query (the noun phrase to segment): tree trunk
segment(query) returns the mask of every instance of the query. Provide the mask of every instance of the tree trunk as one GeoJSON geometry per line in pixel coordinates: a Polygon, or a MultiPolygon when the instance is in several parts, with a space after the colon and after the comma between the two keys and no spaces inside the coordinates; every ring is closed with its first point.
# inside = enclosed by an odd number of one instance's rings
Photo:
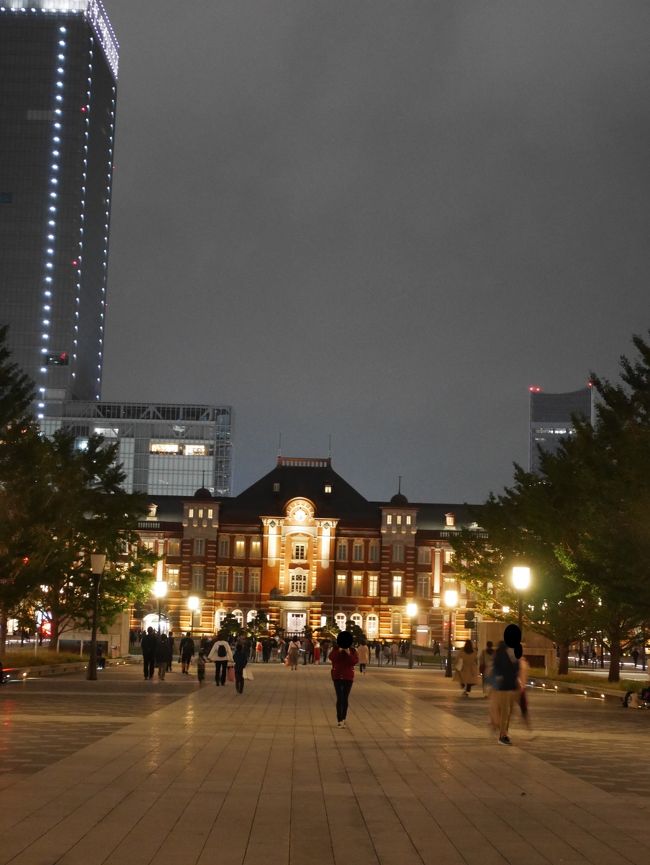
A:
{"type": "Polygon", "coordinates": [[[562,675],[568,673],[569,667],[569,656],[570,642],[566,641],[559,644],[559,651],[558,674],[562,675]]]}
{"type": "Polygon", "coordinates": [[[2,607],[0,609],[0,656],[4,657],[6,653],[8,618],[6,608],[2,607]]]}
{"type": "Polygon", "coordinates": [[[610,665],[608,679],[609,682],[616,682],[620,681],[621,642],[620,635],[610,635],[610,665]]]}

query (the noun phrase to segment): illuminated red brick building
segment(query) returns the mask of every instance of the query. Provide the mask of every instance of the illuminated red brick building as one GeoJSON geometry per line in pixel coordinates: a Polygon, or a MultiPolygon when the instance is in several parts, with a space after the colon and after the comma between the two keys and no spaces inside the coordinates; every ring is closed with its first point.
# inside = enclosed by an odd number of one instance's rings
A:
{"type": "MultiPolygon", "coordinates": [[[[468,605],[467,593],[454,574],[450,537],[463,526],[479,532],[465,505],[412,503],[399,493],[386,502],[369,502],[333,470],[330,459],[279,458],[273,470],[236,497],[215,499],[203,488],[191,498],[153,497],[148,518],[139,524],[143,542],[160,554],[156,578],[167,583],[168,593],[162,606],[172,629],[212,633],[229,611],[243,623],[264,610],[273,628],[299,633],[306,625],[316,630],[329,619],[342,626],[348,618],[357,622],[370,638],[408,638],[412,623],[419,645],[446,640],[447,613],[441,602],[446,588],[458,589],[460,598],[454,633],[456,642],[470,635],[464,628],[464,612],[468,605]],[[411,624],[405,608],[408,602],[416,602],[419,611],[411,624]]],[[[155,623],[154,602],[149,618],[133,620],[134,627],[155,623]]]]}

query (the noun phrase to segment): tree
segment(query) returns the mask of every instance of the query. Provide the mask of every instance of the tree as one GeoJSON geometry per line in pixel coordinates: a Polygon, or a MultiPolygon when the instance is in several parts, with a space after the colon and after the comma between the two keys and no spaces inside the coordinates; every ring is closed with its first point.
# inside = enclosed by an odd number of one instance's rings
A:
{"type": "Polygon", "coordinates": [[[641,358],[633,362],[622,356],[622,384],[613,385],[592,375],[592,380],[599,398],[594,425],[575,417],[575,435],[564,440],[557,453],[541,453],[540,475],[532,475],[515,466],[515,484],[502,496],[489,498],[478,520],[488,532],[489,542],[464,534],[454,546],[461,564],[461,576],[485,597],[489,582],[497,586],[502,596],[510,600],[506,571],[518,559],[524,558],[535,567],[536,583],[530,596],[537,599],[525,616],[533,628],[547,634],[564,647],[591,628],[605,633],[610,649],[610,682],[619,680],[621,651],[627,637],[650,616],[650,582],[647,563],[650,559],[650,534],[647,529],[647,517],[650,512],[650,347],[639,336],[633,340],[641,358]]]}

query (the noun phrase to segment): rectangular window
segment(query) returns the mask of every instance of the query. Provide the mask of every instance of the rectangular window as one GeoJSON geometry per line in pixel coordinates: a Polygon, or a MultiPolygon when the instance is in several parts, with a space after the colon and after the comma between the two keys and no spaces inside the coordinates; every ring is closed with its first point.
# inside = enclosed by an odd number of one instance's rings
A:
{"type": "Polygon", "coordinates": [[[339,540],[337,544],[337,561],[347,561],[348,555],[348,546],[346,540],[339,540]]]}
{"type": "Polygon", "coordinates": [[[391,514],[387,514],[386,517],[386,524],[391,526],[393,518],[391,514]]]}
{"type": "Polygon", "coordinates": [[[182,446],[177,443],[157,442],[152,441],[150,444],[149,451],[151,454],[164,455],[178,455],[181,451],[182,446]]]}
{"type": "Polygon", "coordinates": [[[401,515],[397,515],[396,517],[396,521],[397,525],[401,525],[402,523],[402,517],[401,515]]]}
{"type": "Polygon", "coordinates": [[[453,550],[444,549],[444,560],[445,564],[449,564],[452,562],[453,558],[453,550]]]}
{"type": "Polygon", "coordinates": [[[392,579],[392,597],[401,597],[402,593],[402,575],[394,575],[392,579]]]}
{"type": "Polygon", "coordinates": [[[186,456],[204,456],[208,455],[208,448],[206,445],[190,444],[184,444],[183,451],[186,456]]]}
{"type": "Polygon", "coordinates": [[[240,569],[235,569],[233,575],[233,592],[244,592],[244,571],[240,569]]]}
{"type": "Polygon", "coordinates": [[[167,540],[167,556],[174,557],[180,556],[180,539],[171,539],[171,538],[167,540]]]}
{"type": "Polygon", "coordinates": [[[411,515],[407,515],[406,518],[406,525],[409,526],[412,524],[412,517],[411,515]]]}
{"type": "Polygon", "coordinates": [[[337,596],[343,596],[347,595],[347,574],[337,574],[336,582],[337,596]]]}
{"type": "Polygon", "coordinates": [[[250,555],[251,559],[257,559],[261,558],[261,540],[257,538],[253,538],[250,542],[250,555]]]}
{"type": "Polygon", "coordinates": [[[219,592],[228,592],[228,569],[220,569],[217,571],[216,586],[216,590],[219,592]]]}
{"type": "Polygon", "coordinates": [[[306,560],[306,545],[303,543],[293,543],[293,560],[297,561],[306,560]]]}
{"type": "Polygon", "coordinates": [[[371,562],[379,562],[379,553],[380,552],[379,543],[376,541],[371,541],[369,546],[368,559],[371,562]]]}
{"type": "Polygon", "coordinates": [[[378,597],[378,574],[370,574],[368,577],[368,595],[372,597],[378,597]]]}
{"type": "Polygon", "coordinates": [[[417,596],[425,599],[430,597],[430,576],[427,574],[423,574],[421,573],[417,575],[417,596]]]}
{"type": "Polygon", "coordinates": [[[396,562],[400,562],[400,563],[404,561],[404,544],[393,544],[393,561],[396,562]]]}
{"type": "Polygon", "coordinates": [[[353,545],[353,559],[356,563],[364,560],[364,546],[363,541],[355,541],[353,545]]]}
{"type": "Polygon", "coordinates": [[[204,565],[193,565],[191,573],[191,589],[197,591],[202,591],[204,588],[204,565]]]}
{"type": "Polygon", "coordinates": [[[358,597],[363,595],[363,576],[359,574],[353,574],[352,580],[351,595],[358,597]]]}
{"type": "Polygon", "coordinates": [[[219,539],[219,545],[218,554],[220,558],[228,558],[230,554],[230,540],[229,536],[221,536],[219,539]]]}
{"type": "Polygon", "coordinates": [[[260,589],[260,571],[257,569],[250,569],[249,574],[249,592],[255,594],[259,593],[260,589]]]}
{"type": "Polygon", "coordinates": [[[431,547],[423,546],[418,547],[417,560],[419,564],[430,565],[432,560],[431,547]]]}
{"type": "Polygon", "coordinates": [[[205,539],[201,538],[195,538],[193,542],[193,556],[205,556],[205,539]]]}
{"type": "Polygon", "coordinates": [[[165,571],[165,577],[168,584],[169,589],[178,589],[179,585],[179,581],[180,569],[177,567],[167,567],[165,571]]]}
{"type": "Polygon", "coordinates": [[[245,558],[245,538],[241,537],[237,537],[235,542],[234,558],[245,558]]]}

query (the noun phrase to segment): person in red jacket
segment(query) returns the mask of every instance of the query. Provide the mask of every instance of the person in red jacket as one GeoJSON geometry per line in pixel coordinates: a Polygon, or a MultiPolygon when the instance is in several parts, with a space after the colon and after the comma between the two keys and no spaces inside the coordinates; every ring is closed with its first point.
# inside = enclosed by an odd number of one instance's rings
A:
{"type": "Polygon", "coordinates": [[[350,631],[342,631],[337,635],[336,646],[331,650],[329,658],[332,665],[331,673],[336,695],[337,727],[346,727],[346,720],[349,694],[354,680],[354,668],[358,661],[357,652],[352,647],[353,637],[350,631]]]}

